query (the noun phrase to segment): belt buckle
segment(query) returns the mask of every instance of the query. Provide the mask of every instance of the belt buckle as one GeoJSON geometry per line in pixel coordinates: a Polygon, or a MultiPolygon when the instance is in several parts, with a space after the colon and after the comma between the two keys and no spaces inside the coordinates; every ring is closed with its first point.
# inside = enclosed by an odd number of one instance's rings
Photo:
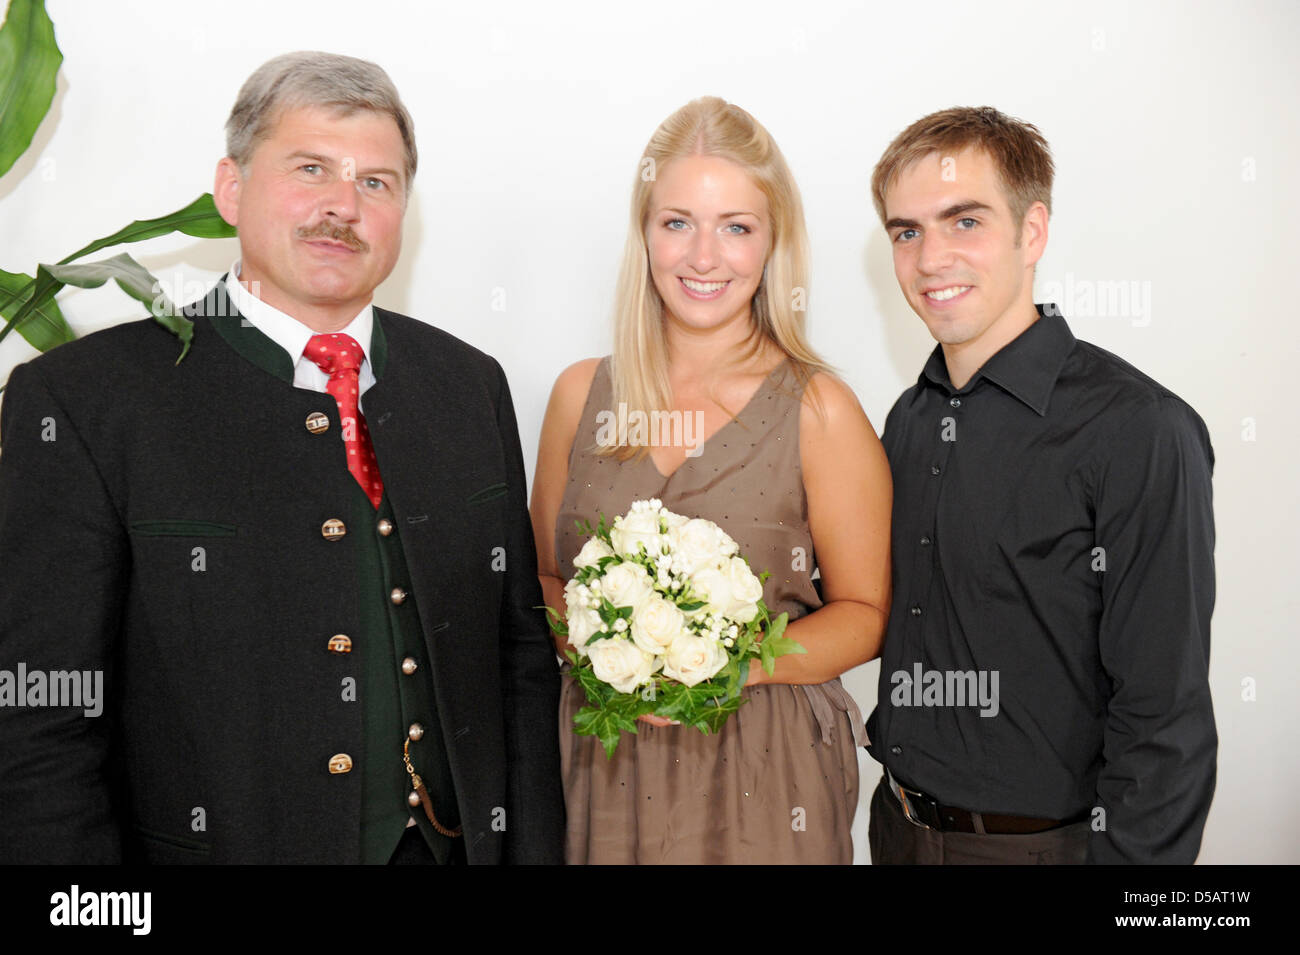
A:
{"type": "Polygon", "coordinates": [[[917,809],[914,809],[912,800],[916,799],[917,807],[924,807],[930,810],[930,817],[937,822],[939,818],[939,814],[937,801],[923,793],[905,788],[887,771],[889,782],[903,809],[904,815],[908,822],[921,828],[930,829],[940,829],[940,827],[931,825],[921,819],[917,809]]]}

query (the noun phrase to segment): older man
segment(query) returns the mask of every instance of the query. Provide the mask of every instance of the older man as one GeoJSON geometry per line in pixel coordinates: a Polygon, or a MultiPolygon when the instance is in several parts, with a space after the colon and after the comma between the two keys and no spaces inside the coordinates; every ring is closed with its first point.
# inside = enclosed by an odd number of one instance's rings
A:
{"type": "Polygon", "coordinates": [[[1184,401],[1113,354],[1076,339],[1054,306],[1033,304],[1033,271],[1047,243],[1053,163],[1038,129],[989,109],[954,108],[920,119],[897,137],[877,165],[872,181],[876,208],[892,243],[895,272],[905,297],[938,343],[917,381],[891,409],[883,438],[894,478],[893,607],[883,651],[879,703],[869,723],[873,754],[887,769],[872,802],[870,833],[873,862],[1193,862],[1214,789],[1216,737],[1207,676],[1214,584],[1211,445],[1204,423],[1184,401]]]}
{"type": "Polygon", "coordinates": [[[218,165],[214,197],[223,216],[238,229],[241,259],[205,299],[188,309],[196,324],[192,351],[177,365],[175,340],[151,320],[128,324],[75,341],[14,370],[4,401],[0,463],[0,669],[35,674],[103,674],[103,713],[29,692],[0,711],[0,862],[558,862],[562,859],[563,813],[554,722],[559,684],[541,605],[514,412],[505,377],[495,360],[431,326],[371,305],[373,292],[396,261],[417,157],[411,120],[386,74],[374,64],[334,55],[301,52],[273,59],[249,77],[227,122],[228,154],[218,165]]]}

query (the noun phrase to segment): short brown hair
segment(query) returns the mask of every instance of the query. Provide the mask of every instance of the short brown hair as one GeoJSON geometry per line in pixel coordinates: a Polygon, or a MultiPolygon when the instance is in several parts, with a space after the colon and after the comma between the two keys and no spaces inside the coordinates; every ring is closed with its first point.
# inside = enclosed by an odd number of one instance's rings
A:
{"type": "Polygon", "coordinates": [[[1017,230],[1017,237],[1027,209],[1035,202],[1042,201],[1050,214],[1054,166],[1048,143],[1035,126],[1010,117],[991,107],[954,107],[927,115],[913,123],[894,139],[875,166],[871,183],[874,205],[882,223],[886,221],[885,191],[909,165],[935,152],[946,155],[970,148],[982,149],[992,158],[999,172],[1017,230]]]}

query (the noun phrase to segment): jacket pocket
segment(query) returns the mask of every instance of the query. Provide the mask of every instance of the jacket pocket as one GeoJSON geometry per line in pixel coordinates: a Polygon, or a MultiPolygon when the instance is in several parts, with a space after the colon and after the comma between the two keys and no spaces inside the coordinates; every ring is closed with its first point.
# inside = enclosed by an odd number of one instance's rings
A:
{"type": "Polygon", "coordinates": [[[507,485],[503,482],[499,482],[487,486],[471,494],[467,499],[467,504],[478,504],[497,499],[506,495],[507,491],[507,485]]]}
{"type": "Polygon", "coordinates": [[[176,519],[178,520],[157,520],[132,522],[130,526],[131,533],[147,537],[172,537],[176,536],[195,537],[232,537],[237,535],[237,525],[195,520],[176,519]]]}
{"type": "MultiPolygon", "coordinates": [[[[164,834],[133,824],[132,831],[138,846],[139,861],[157,864],[203,864],[209,862],[210,846],[200,841],[184,837],[164,834]]],[[[134,857],[137,853],[128,853],[134,857]]]]}

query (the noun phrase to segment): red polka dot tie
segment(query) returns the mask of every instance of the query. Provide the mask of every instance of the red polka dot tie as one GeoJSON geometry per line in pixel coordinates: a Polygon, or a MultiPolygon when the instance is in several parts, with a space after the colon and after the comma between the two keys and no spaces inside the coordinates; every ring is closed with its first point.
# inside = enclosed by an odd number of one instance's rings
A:
{"type": "Polygon", "coordinates": [[[364,352],[355,339],[344,333],[314,335],[308,343],[304,354],[330,376],[325,390],[335,398],[339,410],[349,469],[377,510],[382,499],[383,486],[366,421],[358,409],[359,371],[364,352]]]}

